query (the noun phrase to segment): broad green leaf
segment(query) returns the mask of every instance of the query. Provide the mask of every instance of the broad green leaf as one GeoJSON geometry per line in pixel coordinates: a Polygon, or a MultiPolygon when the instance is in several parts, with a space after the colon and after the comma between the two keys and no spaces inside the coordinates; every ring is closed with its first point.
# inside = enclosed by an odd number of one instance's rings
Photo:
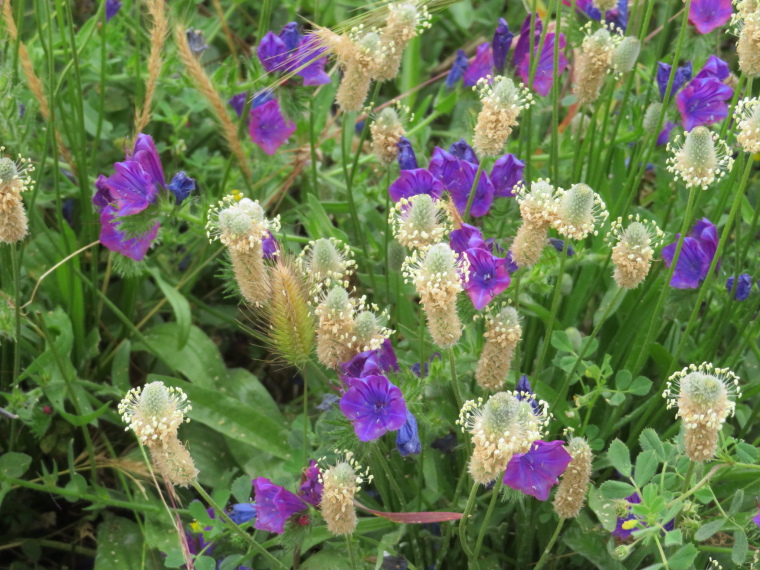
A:
{"type": "Polygon", "coordinates": [[[617,511],[616,507],[609,499],[604,497],[598,488],[592,487],[589,492],[589,506],[594,512],[605,530],[611,532],[616,528],[617,520],[617,511]]]}
{"type": "Polygon", "coordinates": [[[736,450],[737,456],[741,462],[748,463],[755,463],[760,456],[758,449],[751,445],[745,442],[741,442],[736,445],[736,450]]]}
{"type": "Polygon", "coordinates": [[[283,459],[287,459],[292,454],[287,444],[287,432],[283,422],[271,417],[254,406],[250,406],[233,397],[229,397],[217,390],[208,389],[174,378],[156,375],[149,375],[149,381],[160,380],[168,385],[182,388],[192,403],[192,410],[187,414],[191,419],[200,422],[229,437],[255,447],[283,459]]]}
{"type": "Polygon", "coordinates": [[[74,426],[79,427],[86,425],[99,417],[111,407],[111,403],[106,403],[98,409],[90,413],[79,416],[65,412],[63,409],[57,410],[60,415],[67,421],[74,426]]]}
{"type": "Polygon", "coordinates": [[[623,392],[615,392],[609,400],[608,402],[610,406],[618,406],[624,402],[626,397],[623,392]]]}
{"type": "Polygon", "coordinates": [[[639,396],[643,396],[649,393],[652,385],[652,381],[642,376],[638,376],[632,383],[628,391],[633,394],[639,396]]]}
{"type": "Polygon", "coordinates": [[[748,541],[747,536],[744,530],[736,530],[734,533],[734,544],[731,555],[732,561],[739,566],[743,565],[747,555],[748,549],[748,541]]]}
{"type": "MultiPolygon", "coordinates": [[[[625,570],[625,566],[611,556],[607,550],[606,542],[602,537],[600,533],[582,532],[580,528],[576,526],[572,526],[561,534],[561,539],[574,551],[581,555],[590,562],[597,568],[601,570],[625,570]]],[[[587,564],[584,568],[588,568],[587,564]]]]}
{"type": "Polygon", "coordinates": [[[105,520],[97,526],[97,551],[94,570],[111,570],[125,568],[142,568],[143,538],[139,526],[134,522],[125,518],[117,517],[105,511],[105,520]]]}
{"type": "Polygon", "coordinates": [[[627,446],[623,442],[618,439],[614,439],[610,445],[607,454],[611,464],[625,477],[630,477],[631,473],[631,465],[630,452],[627,446]]]}
{"type": "Polygon", "coordinates": [[[113,386],[117,388],[122,394],[126,394],[131,387],[129,376],[130,357],[132,348],[131,343],[129,339],[125,339],[116,351],[115,351],[111,369],[112,381],[113,386]]]}
{"type": "Polygon", "coordinates": [[[632,485],[619,481],[606,481],[601,485],[600,490],[603,496],[609,499],[624,499],[635,493],[635,489],[632,485]]]}
{"type": "Polygon", "coordinates": [[[259,408],[261,412],[274,419],[280,420],[284,419],[281,410],[269,392],[253,373],[243,368],[237,368],[228,370],[228,378],[217,385],[217,389],[223,393],[237,399],[250,406],[254,406],[259,408]]]}
{"type": "Polygon", "coordinates": [[[691,567],[698,553],[698,552],[695,546],[691,544],[688,544],[683,546],[674,554],[668,558],[668,567],[673,570],[686,570],[691,567]]]}
{"type": "Polygon", "coordinates": [[[560,351],[572,354],[574,354],[575,350],[568,337],[567,333],[564,331],[554,331],[551,337],[551,345],[560,351]]]}
{"type": "MultiPolygon", "coordinates": [[[[227,376],[227,371],[216,344],[198,327],[192,325],[188,342],[182,349],[178,349],[176,339],[179,334],[178,323],[172,322],[158,325],[145,332],[144,337],[152,346],[163,362],[171,369],[182,373],[194,384],[207,389],[214,389],[217,382],[227,376]]],[[[146,350],[141,341],[134,344],[134,350],[146,350]]]]}
{"type": "Polygon", "coordinates": [[[683,541],[682,532],[680,529],[678,529],[665,533],[664,544],[667,547],[672,546],[681,545],[683,541]]]}
{"type": "Polygon", "coordinates": [[[615,376],[615,388],[622,391],[626,390],[630,385],[632,378],[630,371],[626,370],[619,370],[615,376]]]}
{"type": "Polygon", "coordinates": [[[728,511],[728,516],[731,517],[740,511],[744,500],[744,489],[738,489],[734,494],[730,507],[728,511]]]}
{"type": "Polygon", "coordinates": [[[231,486],[231,491],[236,500],[241,503],[245,503],[250,500],[252,487],[251,478],[246,475],[242,475],[234,480],[231,486]]]}
{"type": "Polygon", "coordinates": [[[699,528],[695,534],[695,539],[700,542],[706,540],[712,536],[717,532],[725,525],[726,519],[722,518],[715,520],[713,520],[703,525],[699,528]]]}
{"type": "Polygon", "coordinates": [[[653,428],[645,428],[642,432],[639,438],[639,443],[644,450],[650,450],[654,451],[660,461],[664,461],[668,459],[659,436],[653,428]]]}
{"type": "Polygon", "coordinates": [[[184,348],[188,341],[190,334],[192,319],[190,304],[182,293],[164,281],[161,277],[160,271],[156,268],[152,268],[150,272],[159,287],[171,306],[175,315],[177,324],[177,330],[176,347],[179,351],[184,348]]]}
{"type": "Polygon", "coordinates": [[[22,477],[31,464],[32,458],[28,455],[22,453],[12,452],[8,452],[1,456],[0,457],[0,475],[7,477],[16,478],[22,477]]]}
{"type": "Polygon", "coordinates": [[[647,450],[642,452],[637,456],[634,473],[634,480],[637,486],[640,488],[647,484],[655,474],[659,464],[655,452],[651,450],[647,450]]]}
{"type": "Polygon", "coordinates": [[[194,561],[194,566],[196,570],[215,570],[216,566],[216,562],[214,558],[209,556],[203,555],[195,558],[194,561]]]}

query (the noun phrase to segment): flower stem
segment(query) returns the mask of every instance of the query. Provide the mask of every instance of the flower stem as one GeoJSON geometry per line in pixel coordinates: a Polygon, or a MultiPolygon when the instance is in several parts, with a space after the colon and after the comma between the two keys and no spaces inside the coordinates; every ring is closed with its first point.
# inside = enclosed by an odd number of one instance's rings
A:
{"type": "Polygon", "coordinates": [[[242,538],[258,553],[268,560],[272,568],[278,568],[284,570],[288,568],[278,560],[250,535],[241,529],[215,501],[211,497],[196,480],[191,484],[195,489],[211,507],[219,513],[219,515],[233,530],[237,534],[242,538]]]}
{"type": "Polygon", "coordinates": [[[352,570],[356,570],[356,563],[352,543],[352,535],[348,533],[345,537],[346,542],[346,546],[348,553],[350,566],[352,570]]]}
{"type": "Polygon", "coordinates": [[[312,97],[310,101],[310,114],[309,118],[310,136],[310,150],[311,160],[312,182],[312,190],[315,197],[319,198],[318,185],[318,176],[316,148],[315,117],[315,105],[316,97],[312,97]]]}
{"type": "Polygon", "coordinates": [[[458,410],[462,409],[463,402],[456,372],[456,364],[454,355],[453,348],[449,347],[448,350],[449,361],[453,392],[454,392],[455,398],[457,404],[458,410]]]}
{"type": "Polygon", "coordinates": [[[539,570],[545,565],[548,560],[549,556],[554,545],[563,526],[566,519],[560,518],[554,532],[541,557],[536,565],[533,570],[539,570]]]}
{"type": "Polygon", "coordinates": [[[386,218],[385,223],[385,241],[384,245],[385,261],[386,289],[386,294],[387,302],[390,303],[390,284],[391,278],[389,254],[390,234],[391,230],[390,225],[391,208],[390,203],[390,194],[388,190],[390,183],[391,167],[389,164],[386,169],[385,184],[384,186],[386,191],[385,204],[385,214],[386,218]]]}
{"type": "Polygon", "coordinates": [[[14,287],[14,302],[15,324],[14,358],[13,371],[13,385],[15,386],[20,373],[21,347],[21,322],[20,313],[21,309],[20,294],[20,269],[18,259],[17,243],[11,243],[11,249],[12,267],[14,287]]]}
{"type": "Polygon", "coordinates": [[[541,373],[544,361],[548,353],[556,313],[559,306],[560,296],[565,264],[570,246],[568,238],[563,242],[563,249],[560,253],[560,263],[554,293],[552,304],[543,345],[539,359],[534,370],[534,375],[536,376],[541,373]]]}
{"type": "Polygon", "coordinates": [[[470,192],[464,216],[465,220],[469,219],[470,213],[471,208],[473,203],[480,177],[483,170],[483,164],[486,157],[482,157],[479,163],[470,192]]]}
{"type": "Polygon", "coordinates": [[[503,485],[503,479],[498,478],[492,490],[492,496],[484,519],[479,532],[474,552],[474,556],[476,559],[478,555],[483,542],[486,530],[494,509],[497,499],[500,494],[501,489],[503,485]]]}
{"type": "Polygon", "coordinates": [[[465,510],[459,524],[459,535],[462,548],[471,564],[477,568],[477,561],[473,552],[468,543],[466,535],[466,528],[469,521],[469,517],[473,509],[479,485],[477,482],[474,482],[471,490],[465,510]]]}

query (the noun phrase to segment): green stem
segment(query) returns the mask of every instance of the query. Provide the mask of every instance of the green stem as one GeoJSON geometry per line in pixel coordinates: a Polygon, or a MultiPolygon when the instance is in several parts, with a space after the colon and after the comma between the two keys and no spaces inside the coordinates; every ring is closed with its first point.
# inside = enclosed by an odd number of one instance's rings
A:
{"type": "Polygon", "coordinates": [[[217,511],[220,517],[231,527],[233,531],[252,547],[255,551],[263,556],[269,563],[271,568],[278,568],[284,570],[288,568],[278,560],[250,535],[241,529],[215,501],[211,497],[196,480],[191,484],[195,489],[212,508],[217,511]]]}
{"type": "Polygon", "coordinates": [[[503,485],[503,481],[501,477],[499,477],[496,482],[492,490],[492,496],[484,519],[479,532],[474,552],[474,557],[477,558],[482,545],[487,528],[500,492],[503,485]]]}
{"type": "Polygon", "coordinates": [[[12,379],[15,386],[20,373],[21,349],[21,343],[20,290],[20,269],[18,259],[17,244],[13,243],[11,246],[12,267],[14,287],[14,299],[15,327],[15,331],[13,375],[12,379]]]}
{"type": "Polygon", "coordinates": [[[315,197],[319,200],[318,181],[318,172],[317,163],[316,144],[315,121],[315,105],[316,97],[312,97],[310,101],[310,115],[309,119],[310,135],[310,149],[313,192],[315,197]]]}
{"type": "Polygon", "coordinates": [[[462,410],[463,402],[458,381],[456,370],[456,363],[453,351],[453,348],[449,347],[448,350],[449,361],[452,386],[456,401],[458,410],[462,410]]]}
{"type": "Polygon", "coordinates": [[[480,161],[474,179],[469,196],[464,216],[465,221],[469,219],[471,209],[477,189],[479,179],[483,170],[483,165],[485,158],[484,156],[480,161]]]}
{"type": "Polygon", "coordinates": [[[549,320],[547,324],[545,337],[540,356],[534,371],[536,377],[541,373],[544,361],[548,353],[555,317],[559,304],[561,293],[561,288],[564,272],[565,262],[567,258],[570,245],[568,239],[565,239],[562,252],[560,252],[560,263],[554,293],[549,320]]]}
{"type": "Polygon", "coordinates": [[[390,183],[391,168],[389,164],[386,171],[384,191],[385,189],[385,214],[386,218],[385,223],[385,241],[384,245],[385,261],[386,289],[386,294],[387,302],[390,303],[390,286],[391,276],[389,254],[391,228],[390,225],[391,211],[390,198],[390,194],[388,190],[390,183]]]}
{"type": "Polygon", "coordinates": [[[389,465],[382,451],[379,447],[379,445],[373,445],[373,453],[377,462],[379,463],[396,497],[399,503],[400,509],[403,510],[406,504],[403,493],[392,473],[389,465]]]}
{"type": "Polygon", "coordinates": [[[356,564],[355,557],[352,544],[352,535],[350,534],[345,535],[346,545],[348,553],[350,566],[352,570],[356,570],[356,564]]]}
{"type": "Polygon", "coordinates": [[[469,521],[469,517],[473,509],[479,485],[476,481],[472,487],[465,510],[459,524],[459,535],[462,548],[471,564],[477,566],[477,561],[473,552],[468,543],[466,535],[466,528],[469,521]]]}
{"type": "Polygon", "coordinates": [[[307,465],[309,461],[308,446],[308,434],[310,425],[308,413],[308,375],[304,373],[303,376],[304,387],[303,394],[303,460],[307,465]]]}
{"type": "Polygon", "coordinates": [[[549,558],[549,556],[553,547],[564,524],[566,519],[560,518],[554,532],[541,557],[536,565],[533,570],[539,570],[545,565],[549,558]]]}

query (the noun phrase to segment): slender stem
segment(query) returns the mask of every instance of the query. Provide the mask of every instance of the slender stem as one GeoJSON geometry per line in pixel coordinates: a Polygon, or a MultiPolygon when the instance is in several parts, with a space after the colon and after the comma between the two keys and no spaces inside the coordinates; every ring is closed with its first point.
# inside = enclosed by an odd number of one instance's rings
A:
{"type": "Polygon", "coordinates": [[[465,510],[459,524],[459,534],[461,545],[471,564],[477,566],[477,562],[475,556],[468,543],[466,535],[466,528],[469,521],[469,517],[473,509],[479,485],[480,484],[474,481],[465,510]]]}
{"type": "Polygon", "coordinates": [[[483,170],[483,165],[485,158],[483,157],[480,161],[474,179],[469,196],[464,216],[465,220],[469,219],[471,209],[477,189],[478,184],[481,174],[483,170]]]}
{"type": "Polygon", "coordinates": [[[453,390],[458,409],[458,410],[462,410],[463,402],[458,381],[456,370],[456,363],[452,347],[448,348],[448,352],[452,385],[453,390]]]}
{"type": "Polygon", "coordinates": [[[474,558],[478,556],[487,528],[500,492],[503,485],[503,481],[501,477],[499,477],[496,482],[492,490],[492,496],[484,519],[479,532],[474,552],[474,558]]]}
{"type": "Polygon", "coordinates": [[[352,535],[348,533],[345,537],[346,543],[346,547],[348,552],[350,565],[352,570],[356,570],[356,564],[355,557],[353,549],[352,540],[352,535]]]}
{"type": "Polygon", "coordinates": [[[196,480],[191,484],[195,489],[212,508],[218,512],[220,517],[231,527],[233,531],[246,541],[254,550],[268,560],[272,568],[279,568],[283,570],[287,570],[287,567],[278,560],[250,535],[241,529],[215,501],[211,497],[196,480]]]}
{"type": "Polygon", "coordinates": [[[310,101],[310,115],[309,119],[310,135],[310,150],[311,160],[312,182],[312,189],[315,197],[319,198],[318,185],[318,172],[317,163],[316,144],[315,121],[315,105],[316,97],[312,97],[310,101]]]}
{"type": "Polygon", "coordinates": [[[309,460],[308,447],[308,434],[310,426],[308,411],[308,377],[304,369],[303,378],[303,454],[303,461],[308,464],[309,460]]]}
{"type": "Polygon", "coordinates": [[[653,534],[659,552],[661,557],[664,568],[667,570],[669,569],[668,562],[668,560],[665,554],[662,546],[658,536],[655,534],[653,534]]]}
{"type": "Polygon", "coordinates": [[[568,256],[568,252],[570,247],[569,240],[565,239],[562,252],[560,252],[560,263],[554,293],[549,320],[547,324],[545,337],[540,356],[534,371],[534,376],[537,376],[542,370],[544,361],[548,353],[555,317],[559,304],[561,293],[561,288],[564,272],[565,262],[568,256]]]}
{"type": "Polygon", "coordinates": [[[385,193],[385,214],[386,218],[385,223],[385,242],[384,246],[385,260],[386,290],[386,297],[389,303],[390,301],[390,282],[391,278],[389,254],[391,226],[390,225],[391,210],[390,199],[390,194],[388,190],[390,183],[391,167],[389,164],[386,169],[385,183],[384,187],[385,193]]]}
{"type": "Polygon", "coordinates": [[[545,565],[549,558],[549,556],[553,547],[564,524],[566,519],[560,518],[554,532],[541,557],[536,565],[533,570],[539,570],[545,565]]]}
{"type": "Polygon", "coordinates": [[[377,444],[373,447],[373,452],[377,461],[380,465],[399,503],[401,509],[405,508],[406,502],[403,493],[399,486],[390,469],[390,467],[382,451],[377,444]]]}
{"type": "Polygon", "coordinates": [[[18,261],[17,243],[12,243],[11,248],[12,267],[14,286],[15,337],[14,350],[13,383],[14,387],[20,374],[21,345],[20,290],[20,269],[18,261]]]}

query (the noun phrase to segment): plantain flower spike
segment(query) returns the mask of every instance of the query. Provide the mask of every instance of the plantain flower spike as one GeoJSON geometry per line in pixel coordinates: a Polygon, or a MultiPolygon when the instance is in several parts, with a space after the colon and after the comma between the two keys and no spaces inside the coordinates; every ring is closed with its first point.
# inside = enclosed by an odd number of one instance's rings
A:
{"type": "Polygon", "coordinates": [[[354,354],[349,342],[354,333],[354,305],[345,288],[335,285],[316,308],[315,313],[318,319],[317,338],[317,355],[319,362],[328,367],[335,367],[350,360],[354,354]]]}
{"type": "Polygon", "coordinates": [[[353,253],[348,245],[335,238],[321,238],[310,242],[302,251],[296,261],[297,266],[310,285],[313,294],[318,294],[325,290],[329,290],[336,285],[346,288],[349,286],[349,279],[355,270],[356,264],[353,253]]]}
{"type": "Polygon", "coordinates": [[[419,295],[426,314],[428,329],[436,345],[443,349],[453,347],[461,336],[462,326],[456,308],[456,297],[463,289],[462,280],[469,279],[469,264],[464,256],[460,256],[445,243],[437,243],[421,253],[416,251],[405,261],[403,272],[407,282],[413,282],[419,295]]]}
{"type": "Polygon", "coordinates": [[[576,96],[579,104],[593,103],[597,100],[607,75],[613,69],[613,54],[620,41],[618,36],[613,34],[605,26],[590,34],[591,22],[584,27],[585,37],[582,43],[581,51],[576,62],[575,79],[575,86],[573,92],[576,96]]]}
{"type": "Polygon", "coordinates": [[[735,2],[737,12],[732,15],[732,21],[735,33],[739,36],[736,49],[739,60],[739,68],[746,75],[750,77],[757,77],[760,73],[760,13],[757,0],[740,0],[735,2]]]}
{"type": "Polygon", "coordinates": [[[387,107],[378,114],[376,119],[370,126],[370,130],[372,137],[372,148],[375,155],[384,165],[388,165],[395,161],[398,155],[398,149],[397,144],[405,134],[405,130],[399,118],[397,111],[392,107],[387,107]]]}
{"type": "Polygon", "coordinates": [[[268,221],[260,204],[247,198],[238,199],[233,195],[228,195],[210,209],[206,229],[210,240],[218,239],[228,248],[233,270],[239,289],[246,301],[256,307],[260,307],[268,300],[270,292],[268,274],[263,255],[263,240],[269,236],[271,230],[277,231],[280,227],[279,216],[268,221]]]}
{"type": "Polygon", "coordinates": [[[420,194],[407,198],[402,198],[390,213],[392,229],[398,243],[411,249],[422,250],[441,241],[451,230],[453,221],[444,201],[435,199],[427,194],[420,194]]]}
{"type": "MultiPolygon", "coordinates": [[[[0,243],[12,244],[20,241],[28,234],[28,219],[21,196],[22,192],[27,191],[32,186],[32,180],[30,174],[34,169],[29,160],[20,157],[15,161],[6,157],[0,157],[0,243]]],[[[0,154],[4,151],[5,147],[0,146],[0,154]]]]}
{"type": "Polygon", "coordinates": [[[641,42],[635,37],[626,35],[614,49],[612,57],[612,68],[617,73],[627,73],[633,70],[641,50],[641,42]]]}
{"type": "Polygon", "coordinates": [[[484,78],[479,79],[477,85],[472,88],[478,93],[482,103],[482,108],[478,116],[473,143],[473,147],[480,156],[495,156],[501,153],[503,148],[517,121],[520,111],[530,106],[533,102],[532,96],[522,83],[517,87],[512,80],[506,77],[498,76],[492,78],[489,74],[484,78]]]}
{"type": "Polygon", "coordinates": [[[612,259],[614,266],[613,278],[619,287],[626,289],[634,289],[645,279],[651,266],[654,250],[660,243],[664,234],[653,221],[642,220],[638,214],[628,216],[629,225],[624,229],[623,224],[623,219],[619,217],[612,223],[608,239],[614,239],[616,243],[612,250],[612,259]]]}
{"type": "Polygon", "coordinates": [[[739,385],[739,378],[727,368],[717,368],[708,362],[697,366],[693,364],[674,374],[669,378],[662,396],[667,400],[667,409],[675,407],[679,410],[675,416],[683,419],[685,454],[694,462],[702,462],[710,460],[716,454],[719,431],[729,415],[733,415],[735,408],[735,399],[742,397],[739,385]]]}
{"type": "Polygon", "coordinates": [[[662,102],[653,102],[648,107],[645,113],[642,124],[644,130],[651,134],[657,133],[658,124],[659,120],[659,116],[662,111],[662,102]]]}
{"type": "Polygon", "coordinates": [[[742,99],[737,105],[734,115],[734,119],[737,123],[739,132],[737,136],[737,140],[745,152],[753,154],[760,152],[760,107],[758,98],[751,98],[747,99],[742,99]]]}
{"type": "Polygon", "coordinates": [[[514,189],[515,195],[519,205],[523,222],[511,246],[512,258],[520,267],[531,267],[537,263],[547,242],[547,233],[550,225],[557,220],[558,202],[556,196],[557,192],[547,179],[539,179],[531,184],[530,190],[522,183],[514,189]]]}
{"type": "MultiPolygon", "coordinates": [[[[373,305],[372,310],[368,310],[364,305],[364,300],[362,299],[359,306],[359,310],[354,319],[354,333],[349,343],[349,347],[357,353],[380,349],[384,341],[391,335],[393,331],[381,325],[380,320],[376,314],[377,307],[373,305]]],[[[386,317],[388,315],[384,313],[380,316],[386,317]]]]}
{"type": "Polygon", "coordinates": [[[604,202],[588,185],[581,183],[573,185],[569,190],[558,190],[558,199],[557,218],[552,222],[558,233],[568,239],[583,240],[590,234],[598,235],[597,226],[605,221],[609,215],[604,202]]]}
{"type": "Polygon", "coordinates": [[[585,439],[573,436],[569,441],[566,447],[572,459],[562,476],[555,495],[553,506],[556,513],[563,519],[569,519],[577,517],[584,503],[591,478],[593,453],[585,439]]]}
{"type": "Polygon", "coordinates": [[[386,81],[395,78],[399,71],[403,53],[409,41],[420,34],[422,30],[431,27],[430,16],[426,6],[421,2],[402,2],[388,4],[388,15],[385,26],[380,33],[380,39],[384,48],[385,58],[383,65],[378,68],[375,77],[378,81],[386,81]]]}
{"type": "Polygon", "coordinates": [[[353,500],[361,485],[365,480],[371,483],[372,477],[366,469],[362,472],[361,467],[355,459],[350,451],[345,451],[345,458],[327,469],[320,472],[320,481],[324,487],[319,508],[330,532],[337,536],[352,534],[357,526],[357,518],[353,500]]]}
{"type": "Polygon", "coordinates": [[[684,142],[681,147],[681,135],[677,136],[667,147],[668,152],[673,154],[667,160],[667,169],[678,179],[682,179],[687,188],[694,186],[705,190],[716,181],[722,179],[726,172],[732,169],[734,161],[727,143],[719,138],[718,134],[710,131],[705,126],[699,126],[686,133],[684,142]]]}
{"type": "Polygon", "coordinates": [[[173,485],[186,486],[194,481],[198,472],[189,453],[178,437],[178,427],[190,419],[185,419],[185,413],[192,409],[185,393],[180,388],[166,387],[160,380],[147,384],[142,388],[132,388],[119,404],[118,410],[124,422],[128,424],[127,431],[132,430],[142,445],[148,447],[154,464],[163,477],[173,485]]]}
{"type": "Polygon", "coordinates": [[[517,311],[512,307],[504,306],[496,313],[491,312],[486,315],[486,330],[483,336],[486,340],[477,367],[475,378],[481,388],[491,391],[497,391],[502,387],[507,376],[517,343],[520,341],[522,332],[517,311]]]}
{"type": "Polygon", "coordinates": [[[516,392],[498,392],[490,397],[486,403],[480,398],[477,403],[471,400],[464,403],[457,423],[463,431],[471,434],[474,447],[468,469],[475,482],[486,485],[493,481],[504,472],[509,461],[515,453],[526,453],[533,442],[541,438],[548,422],[546,402],[540,402],[535,411],[531,394],[521,394],[519,398],[516,392]]]}
{"type": "Polygon", "coordinates": [[[615,8],[618,4],[617,0],[593,0],[593,4],[600,12],[604,13],[615,8]]]}

